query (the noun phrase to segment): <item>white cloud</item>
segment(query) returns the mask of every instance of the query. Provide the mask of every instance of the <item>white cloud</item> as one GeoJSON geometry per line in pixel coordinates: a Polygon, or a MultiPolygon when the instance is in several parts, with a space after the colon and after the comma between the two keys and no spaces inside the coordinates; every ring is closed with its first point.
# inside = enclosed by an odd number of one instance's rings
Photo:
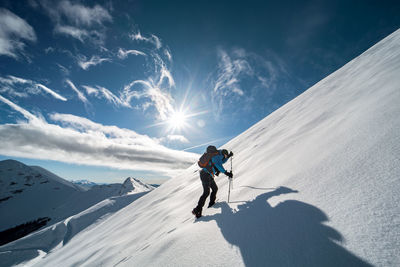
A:
{"type": "Polygon", "coordinates": [[[8,75],[7,78],[1,77],[0,78],[0,83],[5,84],[11,85],[18,84],[31,84],[32,82],[32,81],[25,79],[17,77],[10,75],[8,75]]]}
{"type": "Polygon", "coordinates": [[[89,104],[89,102],[85,95],[79,90],[77,88],[69,79],[66,80],[67,84],[71,87],[71,89],[77,93],[78,97],[83,103],[88,104],[89,104]]]}
{"type": "Polygon", "coordinates": [[[51,53],[52,53],[56,50],[52,47],[47,47],[45,50],[45,52],[46,54],[51,53]]]}
{"type": "Polygon", "coordinates": [[[137,55],[135,56],[140,55],[145,56],[147,55],[143,52],[136,50],[125,50],[121,48],[120,48],[118,52],[118,56],[120,59],[124,59],[128,57],[128,56],[132,54],[133,55],[137,55]]]}
{"type": "Polygon", "coordinates": [[[105,98],[108,102],[113,104],[118,107],[122,106],[132,108],[130,104],[121,98],[116,96],[116,95],[106,88],[97,85],[94,87],[85,85],[81,86],[85,89],[88,94],[89,95],[93,95],[98,98],[105,98]]]}
{"type": "Polygon", "coordinates": [[[155,35],[152,34],[151,36],[151,40],[154,40],[152,41],[158,50],[159,49],[163,46],[162,45],[161,40],[155,35]]]}
{"type": "Polygon", "coordinates": [[[167,79],[169,88],[170,87],[174,87],[175,86],[175,82],[170,72],[165,66],[166,65],[162,65],[161,68],[161,75],[158,83],[157,86],[160,87],[165,78],[166,79],[167,79]]]}
{"type": "Polygon", "coordinates": [[[168,135],[165,137],[159,138],[158,140],[163,143],[169,143],[173,142],[180,143],[186,144],[184,143],[189,143],[189,141],[185,136],[181,135],[168,135]]]}
{"type": "Polygon", "coordinates": [[[103,87],[99,86],[97,86],[98,89],[107,100],[111,103],[112,103],[117,106],[121,106],[130,107],[129,103],[123,101],[115,95],[109,90],[103,87]]]}
{"type": "Polygon", "coordinates": [[[89,36],[89,32],[87,30],[78,28],[77,27],[62,25],[56,25],[54,31],[57,33],[65,35],[70,36],[79,40],[84,43],[84,39],[88,37],[89,36]]]}
{"type": "Polygon", "coordinates": [[[0,95],[0,101],[8,105],[13,109],[16,111],[20,112],[24,117],[30,121],[34,122],[38,122],[39,120],[38,118],[29,112],[15,104],[7,99],[0,95]]]}
{"type": "Polygon", "coordinates": [[[164,53],[167,57],[170,62],[172,61],[172,56],[169,50],[167,48],[166,50],[165,48],[164,53]]]}
{"type": "Polygon", "coordinates": [[[82,87],[85,89],[88,95],[93,95],[98,96],[99,94],[99,90],[93,87],[84,85],[82,87]]]}
{"type": "Polygon", "coordinates": [[[79,59],[78,60],[78,64],[82,69],[87,70],[89,67],[98,65],[105,61],[111,61],[111,59],[107,58],[100,58],[99,56],[95,55],[93,56],[92,56],[90,60],[87,61],[85,56],[84,58],[84,56],[79,59]]]}
{"type": "Polygon", "coordinates": [[[91,26],[95,24],[99,24],[100,25],[104,22],[108,21],[112,21],[112,18],[108,11],[99,5],[95,5],[94,7],[90,8],[77,3],[72,3],[68,0],[60,1],[58,8],[60,13],[66,17],[69,22],[77,26],[91,26]]]}
{"type": "Polygon", "coordinates": [[[45,86],[41,84],[37,84],[37,86],[44,90],[46,92],[53,96],[55,98],[63,101],[67,101],[67,99],[57,93],[45,86]]]}
{"type": "Polygon", "coordinates": [[[58,63],[55,63],[60,69],[62,73],[63,73],[68,76],[70,73],[69,69],[68,69],[62,65],[58,63]]]}
{"type": "Polygon", "coordinates": [[[79,164],[102,166],[123,169],[158,171],[168,172],[187,168],[197,160],[199,155],[166,148],[147,136],[139,134],[129,129],[122,129],[115,126],[107,126],[93,122],[88,119],[68,114],[53,114],[49,117],[62,125],[48,123],[43,119],[38,118],[12,102],[0,96],[0,100],[15,110],[22,113],[29,121],[25,123],[9,124],[0,125],[0,154],[12,156],[51,160],[79,164]]]}
{"type": "Polygon", "coordinates": [[[154,106],[157,110],[159,119],[166,120],[169,116],[174,110],[173,105],[174,100],[173,99],[169,92],[164,91],[159,87],[150,79],[149,81],[137,80],[132,82],[124,87],[123,91],[118,96],[113,93],[109,90],[101,86],[90,86],[84,85],[82,86],[86,91],[89,95],[92,95],[98,98],[105,98],[108,102],[113,104],[118,107],[123,107],[134,108],[131,104],[132,99],[147,99],[152,102],[147,101],[140,106],[143,110],[147,110],[150,106],[154,106]]]}
{"type": "MultiPolygon", "coordinates": [[[[239,58],[232,59],[225,50],[219,49],[218,53],[220,60],[217,80],[213,89],[214,92],[223,91],[227,91],[235,93],[242,95],[243,92],[240,88],[239,82],[241,75],[247,75],[251,76],[253,74],[253,70],[248,61],[246,60],[244,52],[241,50],[237,50],[236,53],[239,57],[239,58]]],[[[223,92],[226,94],[227,92],[223,92]]]]}
{"type": "Polygon", "coordinates": [[[169,92],[166,92],[162,90],[151,81],[146,81],[138,80],[132,82],[124,87],[124,91],[122,92],[121,97],[123,102],[130,103],[131,99],[134,98],[138,99],[145,98],[149,98],[158,112],[158,118],[165,121],[174,110],[173,105],[173,99],[169,92]],[[138,85],[142,87],[141,91],[134,90],[138,85]]]}
{"type": "Polygon", "coordinates": [[[99,5],[95,5],[91,7],[86,6],[79,3],[74,3],[68,0],[64,0],[57,3],[46,0],[41,0],[40,3],[42,8],[44,8],[54,24],[54,33],[60,34],[74,38],[84,42],[88,40],[100,46],[103,44],[105,37],[105,30],[104,23],[112,21],[112,18],[109,12],[104,8],[99,5]]]}
{"type": "Polygon", "coordinates": [[[37,40],[36,35],[32,27],[23,19],[6,9],[0,7],[0,55],[10,56],[17,59],[19,54],[24,52],[25,44],[21,39],[30,41],[34,42],[37,40]]]}
{"type": "Polygon", "coordinates": [[[286,69],[284,63],[277,56],[270,52],[266,52],[267,58],[245,50],[236,48],[231,50],[230,53],[222,49],[218,49],[217,53],[219,60],[217,69],[215,74],[211,75],[211,85],[213,89],[211,93],[214,110],[218,117],[226,107],[236,106],[235,111],[240,112],[251,109],[254,110],[254,104],[261,99],[265,100],[263,107],[267,106],[272,100],[272,95],[278,90],[278,82],[282,82],[280,86],[286,85],[283,82],[292,79],[286,69]],[[247,86],[251,83],[251,87],[247,86]]]}
{"type": "MultiPolygon", "coordinates": [[[[157,110],[157,119],[164,121],[169,118],[169,115],[174,112],[174,100],[169,90],[176,85],[172,75],[167,66],[159,54],[155,52],[149,54],[154,64],[150,67],[154,68],[154,76],[150,77],[146,80],[136,80],[126,85],[120,95],[120,99],[125,103],[130,104],[133,99],[146,99],[147,101],[141,106],[143,110],[145,110],[152,106],[157,110]]],[[[144,38],[139,36],[138,38],[144,38]]]]}
{"type": "Polygon", "coordinates": [[[138,33],[131,34],[129,35],[132,40],[136,41],[140,41],[147,42],[152,44],[157,48],[155,49],[159,49],[162,47],[162,43],[161,41],[156,35],[152,34],[151,33],[150,37],[145,37],[141,35],[140,31],[136,32],[138,33]]]}
{"type": "Polygon", "coordinates": [[[67,99],[44,85],[30,80],[9,75],[5,78],[0,76],[0,86],[1,84],[0,92],[7,92],[8,94],[20,97],[26,97],[30,94],[34,94],[34,95],[38,94],[42,92],[49,94],[55,98],[63,101],[67,101],[67,99]],[[19,91],[22,90],[22,92],[19,91]]]}

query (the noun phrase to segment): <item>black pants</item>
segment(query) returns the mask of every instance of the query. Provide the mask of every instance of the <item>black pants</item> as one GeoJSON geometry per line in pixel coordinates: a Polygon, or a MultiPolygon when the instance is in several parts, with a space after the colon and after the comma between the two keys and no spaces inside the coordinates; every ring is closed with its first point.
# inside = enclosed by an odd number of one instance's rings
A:
{"type": "Polygon", "coordinates": [[[218,188],[212,176],[207,172],[201,169],[200,174],[200,178],[202,182],[203,189],[203,193],[200,198],[198,202],[198,206],[195,208],[200,211],[201,211],[203,206],[204,206],[206,200],[210,193],[210,187],[212,191],[210,198],[210,203],[215,202],[216,196],[218,189],[218,188]]]}

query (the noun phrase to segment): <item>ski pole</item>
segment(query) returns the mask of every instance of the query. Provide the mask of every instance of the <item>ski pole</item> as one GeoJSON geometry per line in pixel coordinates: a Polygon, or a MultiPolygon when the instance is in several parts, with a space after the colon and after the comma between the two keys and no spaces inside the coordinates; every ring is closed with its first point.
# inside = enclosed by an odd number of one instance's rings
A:
{"type": "Polygon", "coordinates": [[[233,179],[229,178],[229,182],[228,195],[228,204],[229,202],[230,196],[231,182],[231,180],[233,179]]]}
{"type": "MultiPolygon", "coordinates": [[[[232,178],[229,178],[229,182],[228,195],[228,202],[229,204],[230,195],[231,185],[232,185],[232,190],[233,188],[233,183],[231,184],[232,180],[232,178]]],[[[232,172],[232,157],[231,159],[231,174],[232,172]]]]}
{"type": "MultiPolygon", "coordinates": [[[[231,157],[231,170],[230,170],[232,174],[232,161],[233,157],[231,157]]],[[[231,180],[232,180],[231,187],[232,185],[232,191],[233,189],[233,176],[231,180]]]]}

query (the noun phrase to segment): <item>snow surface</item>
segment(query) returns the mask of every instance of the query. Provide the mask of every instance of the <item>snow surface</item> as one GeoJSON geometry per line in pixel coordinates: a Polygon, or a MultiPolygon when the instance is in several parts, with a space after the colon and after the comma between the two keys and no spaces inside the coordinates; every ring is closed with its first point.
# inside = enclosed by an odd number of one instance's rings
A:
{"type": "Polygon", "coordinates": [[[79,213],[100,202],[112,196],[121,196],[125,194],[140,193],[150,191],[153,187],[144,183],[137,179],[128,177],[123,184],[117,184],[97,185],[93,186],[88,190],[72,183],[54,174],[43,168],[36,166],[28,166],[20,162],[13,160],[0,161],[0,204],[0,212],[1,216],[0,225],[0,231],[43,217],[47,217],[51,218],[51,224],[65,219],[75,214],[79,213]]]}
{"type": "Polygon", "coordinates": [[[2,231],[20,224],[34,220],[40,217],[54,217],[55,209],[63,204],[73,196],[82,192],[77,186],[40,167],[31,167],[17,161],[11,160],[0,161],[0,199],[4,199],[0,203],[0,212],[1,216],[0,225],[0,231],[2,231]]]}
{"type": "MultiPolygon", "coordinates": [[[[15,264],[23,262],[24,266],[371,266],[400,266],[400,184],[400,29],[392,34],[311,88],[222,147],[234,151],[233,165],[234,183],[229,202],[227,204],[228,180],[223,174],[217,177],[219,203],[213,208],[205,209],[202,218],[195,220],[191,212],[202,192],[198,171],[195,165],[99,223],[91,225],[72,237],[66,244],[60,244],[49,251],[44,250],[39,238],[26,238],[25,242],[13,243],[0,247],[0,261],[15,264]]],[[[224,166],[230,170],[230,161],[224,166]]]]}
{"type": "Polygon", "coordinates": [[[146,192],[154,189],[154,187],[146,183],[144,183],[138,179],[130,177],[128,177],[124,182],[121,187],[119,194],[121,195],[126,194],[138,193],[142,192],[146,192]]]}
{"type": "Polygon", "coordinates": [[[82,189],[87,190],[88,190],[94,186],[99,185],[104,185],[105,183],[100,184],[87,180],[83,179],[81,180],[71,180],[72,183],[81,187],[82,189]]]}

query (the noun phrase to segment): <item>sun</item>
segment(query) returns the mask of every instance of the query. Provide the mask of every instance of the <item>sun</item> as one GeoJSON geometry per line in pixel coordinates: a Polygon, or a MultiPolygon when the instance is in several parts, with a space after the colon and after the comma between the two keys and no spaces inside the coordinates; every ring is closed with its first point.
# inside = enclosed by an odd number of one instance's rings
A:
{"type": "Polygon", "coordinates": [[[169,127],[174,130],[181,130],[179,129],[185,128],[184,127],[186,123],[186,116],[184,112],[182,111],[174,111],[171,116],[168,120],[169,127]]]}

